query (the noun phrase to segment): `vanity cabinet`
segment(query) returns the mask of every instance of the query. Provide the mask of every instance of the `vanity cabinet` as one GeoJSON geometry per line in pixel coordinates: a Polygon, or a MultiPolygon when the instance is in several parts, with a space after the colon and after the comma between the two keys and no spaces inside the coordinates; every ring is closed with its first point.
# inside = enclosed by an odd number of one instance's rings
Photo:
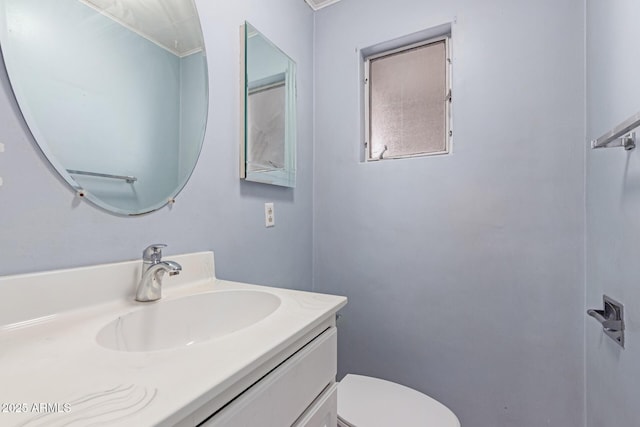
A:
{"type": "Polygon", "coordinates": [[[293,427],[335,427],[337,424],[337,384],[332,384],[309,408],[300,418],[298,422],[295,423],[293,427]]]}
{"type": "Polygon", "coordinates": [[[288,426],[303,427],[334,427],[337,423],[337,400],[335,378],[337,370],[337,334],[335,326],[331,326],[300,348],[287,349],[293,354],[240,394],[215,414],[199,425],[205,427],[284,427],[288,426]]]}
{"type": "Polygon", "coordinates": [[[336,314],[347,302],[345,297],[261,286],[215,279],[213,252],[174,255],[171,260],[182,265],[182,273],[164,284],[162,299],[151,304],[133,302],[132,292],[139,280],[141,263],[134,261],[33,274],[0,277],[0,286],[8,303],[0,311],[0,342],[2,365],[0,376],[0,402],[75,402],[70,412],[0,414],[1,427],[32,425],[104,425],[123,427],[157,426],[164,427],[335,427],[337,406],[335,381],[337,369],[337,343],[336,314]],[[118,338],[111,340],[104,337],[115,334],[118,338]]]}

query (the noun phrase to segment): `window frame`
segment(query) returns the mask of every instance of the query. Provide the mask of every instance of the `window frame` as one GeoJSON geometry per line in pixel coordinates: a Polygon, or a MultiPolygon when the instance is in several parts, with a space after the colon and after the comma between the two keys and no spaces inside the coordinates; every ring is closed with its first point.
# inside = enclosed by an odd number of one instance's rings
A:
{"type": "Polygon", "coordinates": [[[452,64],[451,51],[451,34],[446,34],[384,51],[368,55],[364,59],[364,142],[363,146],[365,163],[377,161],[442,155],[451,153],[453,136],[451,110],[452,110],[452,96],[451,73],[452,64]],[[370,140],[371,136],[371,103],[370,68],[371,61],[379,58],[393,55],[402,52],[428,45],[438,43],[444,41],[445,45],[445,87],[447,92],[443,101],[445,104],[445,148],[443,151],[423,152],[418,152],[404,155],[385,157],[382,155],[379,157],[372,157],[370,140]]]}

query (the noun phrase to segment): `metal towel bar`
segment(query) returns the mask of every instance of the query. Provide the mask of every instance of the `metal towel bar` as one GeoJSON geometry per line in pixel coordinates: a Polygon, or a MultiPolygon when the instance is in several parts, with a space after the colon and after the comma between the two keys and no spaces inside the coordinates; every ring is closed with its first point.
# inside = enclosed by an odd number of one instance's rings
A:
{"type": "Polygon", "coordinates": [[[591,141],[591,148],[595,149],[600,148],[623,147],[627,150],[635,149],[635,133],[631,131],[640,126],[640,113],[637,113],[610,131],[606,133],[597,139],[591,141]]]}
{"type": "Polygon", "coordinates": [[[98,177],[106,178],[123,180],[129,183],[133,183],[137,181],[137,178],[134,176],[130,176],[118,175],[99,173],[86,171],[66,169],[68,173],[76,175],[82,175],[98,177]]]}

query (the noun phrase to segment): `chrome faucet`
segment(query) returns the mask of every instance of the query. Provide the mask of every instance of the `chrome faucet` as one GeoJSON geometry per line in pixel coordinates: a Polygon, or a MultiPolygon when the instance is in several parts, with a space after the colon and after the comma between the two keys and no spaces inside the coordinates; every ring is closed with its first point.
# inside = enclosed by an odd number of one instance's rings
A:
{"type": "Polygon", "coordinates": [[[182,269],[181,265],[172,261],[162,261],[162,249],[168,245],[162,244],[155,244],[147,247],[143,252],[143,267],[141,277],[137,287],[136,300],[142,302],[146,302],[155,301],[161,298],[162,284],[162,278],[166,272],[171,276],[179,274],[182,269]]]}

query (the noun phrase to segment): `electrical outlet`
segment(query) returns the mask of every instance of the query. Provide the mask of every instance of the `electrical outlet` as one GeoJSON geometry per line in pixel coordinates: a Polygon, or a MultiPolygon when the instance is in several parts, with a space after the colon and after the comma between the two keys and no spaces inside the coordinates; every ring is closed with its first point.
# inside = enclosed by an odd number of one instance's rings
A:
{"type": "Polygon", "coordinates": [[[268,227],[274,227],[275,225],[275,218],[274,203],[265,203],[265,226],[268,227]]]}

